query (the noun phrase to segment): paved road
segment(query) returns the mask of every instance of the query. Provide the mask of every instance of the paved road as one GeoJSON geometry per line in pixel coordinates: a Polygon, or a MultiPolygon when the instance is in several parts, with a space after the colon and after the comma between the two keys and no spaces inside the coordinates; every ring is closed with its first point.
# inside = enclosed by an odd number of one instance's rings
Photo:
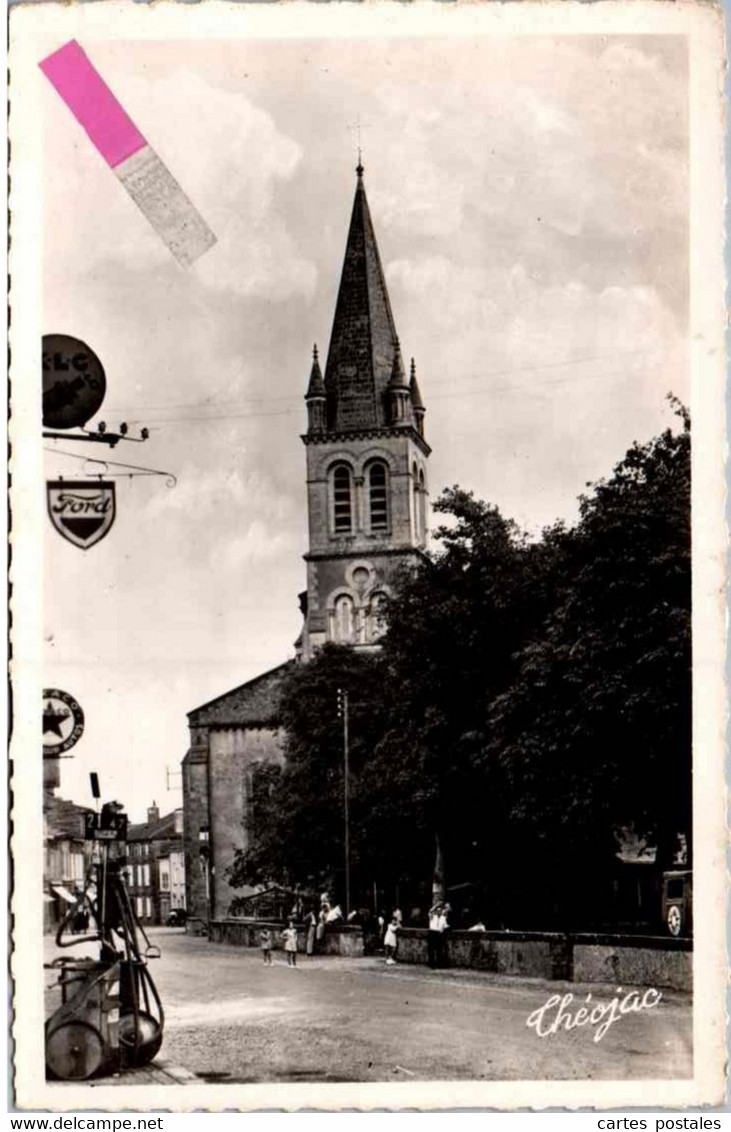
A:
{"type": "Polygon", "coordinates": [[[455,1080],[676,1078],[691,1075],[691,1001],[688,995],[667,991],[654,1009],[620,1016],[598,1043],[593,1040],[597,1028],[589,1025],[540,1038],[527,1024],[528,1016],[555,994],[574,994],[574,1011],[591,994],[591,1004],[611,1001],[616,987],[508,978],[472,971],[435,972],[416,966],[386,967],[382,959],[300,958],[297,970],[287,968],[282,953],[275,953],[274,966],[265,969],[258,951],[216,944],[169,929],[156,929],[152,936],[164,954],[149,965],[166,1007],[165,1038],[161,1056],[211,1082],[455,1080]]]}

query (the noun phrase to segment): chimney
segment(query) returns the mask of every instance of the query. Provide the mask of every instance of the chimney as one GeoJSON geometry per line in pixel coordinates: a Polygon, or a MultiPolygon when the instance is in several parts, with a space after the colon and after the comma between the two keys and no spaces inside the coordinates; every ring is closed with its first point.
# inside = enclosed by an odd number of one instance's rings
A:
{"type": "Polygon", "coordinates": [[[158,822],[160,818],[160,812],[155,801],[153,800],[152,806],[147,809],[147,822],[150,824],[158,822]]]}

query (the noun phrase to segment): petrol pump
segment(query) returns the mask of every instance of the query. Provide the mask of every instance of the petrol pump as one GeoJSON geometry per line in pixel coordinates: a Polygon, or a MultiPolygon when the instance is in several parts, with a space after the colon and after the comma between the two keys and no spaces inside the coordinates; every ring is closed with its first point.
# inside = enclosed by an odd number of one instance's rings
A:
{"type": "MultiPolygon", "coordinates": [[[[55,985],[60,987],[61,1004],[45,1023],[45,1042],[47,1077],[65,1080],[84,1080],[103,1073],[114,1073],[149,1064],[159,1051],[163,1038],[164,1014],[160,997],[148,968],[148,961],[160,957],[160,949],[151,944],[133,908],[125,880],[127,816],[117,802],[105,803],[99,811],[86,813],[85,838],[94,842],[93,859],[82,894],[69,909],[57,930],[56,943],[59,948],[73,948],[90,943],[98,945],[98,956],[60,956],[44,967],[58,973],[55,985]],[[69,934],[80,913],[82,919],[87,916],[92,929],[82,936],[69,934]]],[[[99,799],[98,776],[92,775],[92,793],[99,799]]]]}

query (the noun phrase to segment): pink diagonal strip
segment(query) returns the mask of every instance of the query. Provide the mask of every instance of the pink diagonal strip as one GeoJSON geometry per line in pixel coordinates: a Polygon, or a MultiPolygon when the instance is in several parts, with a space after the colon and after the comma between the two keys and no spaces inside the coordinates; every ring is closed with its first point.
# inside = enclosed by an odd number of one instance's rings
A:
{"type": "Polygon", "coordinates": [[[94,145],[112,169],[147,144],[144,138],[77,42],[73,39],[42,61],[39,66],[86,132],[94,145]]]}

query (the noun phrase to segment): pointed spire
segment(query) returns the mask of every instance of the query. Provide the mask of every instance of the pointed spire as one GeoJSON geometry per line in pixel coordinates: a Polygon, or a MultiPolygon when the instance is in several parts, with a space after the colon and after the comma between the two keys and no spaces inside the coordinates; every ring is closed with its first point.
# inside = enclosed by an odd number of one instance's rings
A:
{"type": "Polygon", "coordinates": [[[420,436],[424,437],[424,424],[425,408],[417,380],[415,362],[412,357],[410,369],[410,379],[409,388],[411,399],[412,408],[417,430],[420,436]]]}
{"type": "Polygon", "coordinates": [[[363,180],[363,166],[359,157],[354,199],[325,373],[325,383],[328,399],[328,429],[338,432],[382,427],[389,423],[384,394],[389,383],[396,341],[396,332],[363,180]]]}
{"type": "Polygon", "coordinates": [[[319,363],[317,344],[313,348],[313,359],[308,387],[305,396],[308,418],[308,434],[322,434],[326,429],[326,389],[319,363]]]}
{"type": "Polygon", "coordinates": [[[400,388],[408,388],[405,376],[405,372],[401,355],[399,340],[397,336],[395,343],[395,347],[390,377],[388,385],[389,389],[400,388]]]}
{"type": "Polygon", "coordinates": [[[412,405],[415,410],[420,410],[425,411],[425,407],[423,401],[416,377],[415,361],[411,357],[410,376],[410,382],[409,386],[411,395],[412,405]]]}
{"type": "Polygon", "coordinates": [[[310,377],[305,399],[308,400],[315,398],[325,398],[326,392],[323,376],[320,368],[317,345],[313,345],[313,358],[310,377]]]}
{"type": "Polygon", "coordinates": [[[404,369],[398,338],[396,338],[391,373],[386,392],[386,400],[389,417],[389,423],[396,425],[413,424],[414,420],[410,399],[410,392],[404,369]]]}

